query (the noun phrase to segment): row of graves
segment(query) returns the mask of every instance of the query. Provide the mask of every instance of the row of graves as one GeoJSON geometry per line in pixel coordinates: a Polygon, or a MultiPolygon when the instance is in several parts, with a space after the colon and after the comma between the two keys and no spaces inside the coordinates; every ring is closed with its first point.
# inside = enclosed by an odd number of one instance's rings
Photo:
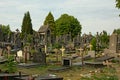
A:
{"type": "MultiPolygon", "coordinates": [[[[83,48],[77,49],[79,52],[79,54],[69,56],[65,56],[65,48],[63,47],[59,50],[61,51],[62,65],[64,67],[59,68],[49,69],[49,71],[56,71],[68,69],[68,67],[71,67],[75,65],[83,66],[84,65],[97,66],[102,65],[106,65],[108,66],[112,64],[108,61],[114,57],[107,56],[103,56],[95,59],[96,60],[92,62],[84,61],[91,58],[93,58],[91,57],[95,58],[95,54],[93,50],[92,52],[91,46],[92,48],[92,45],[90,45],[90,48],[87,55],[85,55],[86,49],[83,48]],[[80,61],[75,63],[72,61],[75,59],[80,59],[80,61]]],[[[20,63],[18,66],[21,67],[29,68],[37,65],[46,64],[46,56],[45,56],[46,54],[45,53],[41,51],[41,47],[38,47],[37,45],[37,52],[39,53],[37,53],[33,55],[32,55],[29,53],[30,49],[30,46],[26,46],[23,51],[19,50],[21,51],[18,51],[16,57],[15,55],[15,60],[20,63]],[[32,56],[33,63],[31,63],[27,62],[31,59],[31,56],[32,56]],[[22,60],[23,58],[23,62],[22,60]]],[[[20,71],[19,73],[12,74],[2,73],[0,74],[0,78],[4,80],[28,80],[26,79],[31,80],[63,80],[63,78],[52,75],[42,76],[38,76],[36,77],[35,75],[35,77],[24,74],[23,75],[20,71]]],[[[8,47],[8,53],[10,56],[10,47],[8,47]]],[[[56,48],[56,52],[57,54],[57,50],[56,48]]]]}
{"type": "MultiPolygon", "coordinates": [[[[115,34],[111,35],[110,40],[110,44],[109,49],[104,50],[104,52],[100,57],[96,56],[96,54],[100,53],[98,50],[94,51],[92,51],[92,46],[90,43],[92,36],[91,34],[88,35],[84,34],[81,38],[80,34],[76,36],[72,42],[71,42],[71,38],[70,34],[68,34],[56,38],[55,42],[59,42],[62,41],[61,43],[62,45],[61,49],[54,49],[53,51],[55,52],[56,56],[55,55],[56,61],[56,62],[61,64],[61,67],[59,68],[53,68],[48,70],[51,71],[58,71],[68,69],[73,66],[83,66],[85,65],[97,67],[104,66],[111,66],[112,63],[110,61],[116,56],[114,55],[119,55],[120,51],[120,38],[119,36],[115,34]],[[75,48],[78,44],[79,48],[75,49],[75,48]],[[68,57],[67,53],[72,53],[68,57]],[[59,54],[61,58],[59,62],[59,54]],[[91,61],[90,60],[90,59],[95,59],[91,61]],[[71,43],[69,43],[70,41],[71,43]]],[[[38,32],[34,37],[34,42],[35,40],[34,47],[34,54],[31,54],[31,49],[32,49],[30,45],[23,48],[23,50],[18,48],[21,48],[21,41],[19,37],[19,32],[20,31],[16,30],[16,35],[15,33],[12,39],[11,37],[12,45],[10,41],[6,42],[0,42],[0,47],[2,44],[2,48],[0,48],[0,63],[3,63],[7,61],[7,58],[4,58],[3,51],[7,50],[6,51],[7,57],[10,55],[11,51],[18,51],[15,53],[14,60],[18,63],[18,67],[29,68],[30,68],[41,65],[50,64],[51,62],[51,61],[47,63],[46,61],[48,50],[48,44],[53,44],[51,43],[55,41],[52,41],[51,34],[50,34],[51,32],[48,25],[41,27],[38,32]],[[5,49],[3,47],[4,45],[5,49]],[[5,45],[10,45],[8,46],[5,45]],[[17,43],[17,47],[16,45],[17,43]],[[29,62],[30,61],[32,62],[29,62]]],[[[37,76],[33,79],[33,76],[31,76],[24,74],[20,72],[13,74],[5,73],[1,72],[0,75],[0,79],[3,80],[41,80],[63,80],[63,78],[62,77],[58,77],[53,75],[37,76]],[[11,78],[12,76],[12,79],[8,79],[11,78]]],[[[97,49],[99,49],[99,41],[97,37],[97,49]]],[[[26,42],[24,38],[23,43],[25,43],[26,42]]]]}
{"type": "MultiPolygon", "coordinates": [[[[21,50],[17,51],[17,52],[14,56],[14,62],[15,60],[18,64],[17,67],[20,68],[32,68],[38,66],[47,64],[46,63],[46,56],[45,51],[46,50],[42,51],[43,46],[36,46],[35,50],[36,50],[34,54],[32,54],[30,53],[31,47],[32,46],[25,46],[23,50],[21,50]]],[[[55,75],[50,74],[44,75],[33,75],[23,74],[22,72],[12,73],[2,71],[2,69],[0,69],[1,70],[0,73],[0,80],[63,80],[63,78],[61,77],[59,77],[55,75]]],[[[11,47],[9,46],[7,46],[7,56],[9,57],[11,54],[12,56],[11,51],[11,47]]],[[[5,59],[4,56],[0,56],[0,61],[3,59],[5,59]]],[[[6,58],[6,62],[3,63],[6,63],[8,58],[6,58]]]]}

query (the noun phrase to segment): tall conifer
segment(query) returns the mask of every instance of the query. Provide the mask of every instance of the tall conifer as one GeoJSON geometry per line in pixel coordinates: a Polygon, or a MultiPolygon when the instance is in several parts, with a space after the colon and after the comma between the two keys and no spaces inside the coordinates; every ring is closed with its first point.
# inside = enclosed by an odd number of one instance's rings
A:
{"type": "Polygon", "coordinates": [[[25,13],[24,16],[22,24],[22,29],[21,30],[23,35],[32,34],[33,34],[32,24],[31,21],[32,21],[30,15],[29,11],[25,13]]]}
{"type": "Polygon", "coordinates": [[[46,17],[44,23],[44,25],[49,25],[52,33],[53,34],[55,35],[55,23],[54,18],[51,12],[49,12],[49,13],[46,17]]]}

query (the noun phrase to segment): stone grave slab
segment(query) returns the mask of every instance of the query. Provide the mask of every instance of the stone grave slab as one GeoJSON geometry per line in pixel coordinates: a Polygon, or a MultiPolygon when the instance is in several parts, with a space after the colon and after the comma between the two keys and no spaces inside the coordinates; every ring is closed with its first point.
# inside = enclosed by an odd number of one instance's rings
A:
{"type": "Polygon", "coordinates": [[[115,57],[107,56],[102,56],[104,57],[97,58],[96,61],[103,61],[101,62],[112,59],[115,57]]]}
{"type": "Polygon", "coordinates": [[[17,65],[19,66],[17,67],[29,68],[36,67],[42,64],[38,63],[21,63],[17,65]]]}
{"type": "Polygon", "coordinates": [[[70,69],[70,67],[66,67],[60,66],[62,67],[52,68],[48,69],[48,71],[49,71],[52,72],[50,71],[55,72],[64,71],[68,69],[70,69]]]}
{"type": "Polygon", "coordinates": [[[40,76],[34,80],[63,80],[63,78],[62,77],[58,77],[54,75],[50,75],[46,76],[40,76]]]}
{"type": "Polygon", "coordinates": [[[103,62],[86,62],[85,60],[85,65],[87,65],[95,67],[103,67],[103,65],[104,67],[103,62]]]}
{"type": "Polygon", "coordinates": [[[0,73],[0,80],[14,80],[14,77],[17,77],[28,76],[27,74],[23,74],[15,73],[0,73]]]}
{"type": "Polygon", "coordinates": [[[72,63],[73,66],[82,66],[82,62],[75,62],[77,63],[72,63]]]}
{"type": "Polygon", "coordinates": [[[18,77],[13,78],[16,80],[63,80],[63,78],[61,77],[59,77],[55,75],[49,74],[51,75],[47,75],[35,77],[30,76],[32,77],[28,76],[18,77]]]}

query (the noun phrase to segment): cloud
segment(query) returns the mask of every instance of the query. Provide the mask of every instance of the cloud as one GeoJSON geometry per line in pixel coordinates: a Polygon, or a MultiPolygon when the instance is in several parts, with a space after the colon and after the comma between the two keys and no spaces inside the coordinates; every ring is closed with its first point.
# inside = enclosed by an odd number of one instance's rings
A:
{"type": "Polygon", "coordinates": [[[86,32],[86,33],[91,32],[95,33],[97,31],[101,31],[105,29],[109,32],[111,32],[114,28],[118,28],[118,27],[120,24],[119,22],[120,20],[118,16],[118,15],[120,12],[115,7],[115,0],[29,0],[31,1],[25,0],[1,0],[0,5],[0,11],[1,9],[0,18],[0,23],[3,24],[10,24],[12,30],[14,30],[17,28],[21,29],[21,26],[24,14],[26,11],[30,11],[31,16],[32,20],[33,28],[37,31],[41,25],[42,25],[44,20],[50,10],[52,12],[55,18],[55,19],[59,18],[61,14],[66,13],[72,15],[78,19],[82,25],[83,27],[83,33],[86,32]],[[100,28],[97,27],[100,26],[100,28]]]}

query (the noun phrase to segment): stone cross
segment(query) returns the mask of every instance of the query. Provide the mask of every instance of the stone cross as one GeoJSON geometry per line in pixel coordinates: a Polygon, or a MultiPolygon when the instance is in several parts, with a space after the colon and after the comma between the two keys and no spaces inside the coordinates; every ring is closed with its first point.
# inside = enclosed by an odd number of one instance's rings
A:
{"type": "Polygon", "coordinates": [[[27,48],[25,47],[24,51],[25,63],[27,63],[27,48]]]}
{"type": "Polygon", "coordinates": [[[90,43],[89,48],[90,46],[90,51],[92,51],[92,45],[90,43]]]}
{"type": "Polygon", "coordinates": [[[77,49],[80,51],[81,57],[82,65],[83,67],[83,51],[82,53],[83,49],[80,47],[80,49],[77,49]]]}
{"type": "Polygon", "coordinates": [[[60,49],[62,52],[62,58],[64,55],[65,47],[64,49],[63,45],[61,49],[60,49]]]}
{"type": "Polygon", "coordinates": [[[80,55],[82,55],[83,48],[82,50],[81,46],[80,49],[77,49],[80,51],[80,55]]]}
{"type": "Polygon", "coordinates": [[[45,53],[47,53],[47,46],[45,44],[44,48],[45,46],[45,53]]]}
{"type": "Polygon", "coordinates": [[[113,64],[111,63],[107,60],[103,62],[103,65],[107,65],[108,68],[113,64]]]}

